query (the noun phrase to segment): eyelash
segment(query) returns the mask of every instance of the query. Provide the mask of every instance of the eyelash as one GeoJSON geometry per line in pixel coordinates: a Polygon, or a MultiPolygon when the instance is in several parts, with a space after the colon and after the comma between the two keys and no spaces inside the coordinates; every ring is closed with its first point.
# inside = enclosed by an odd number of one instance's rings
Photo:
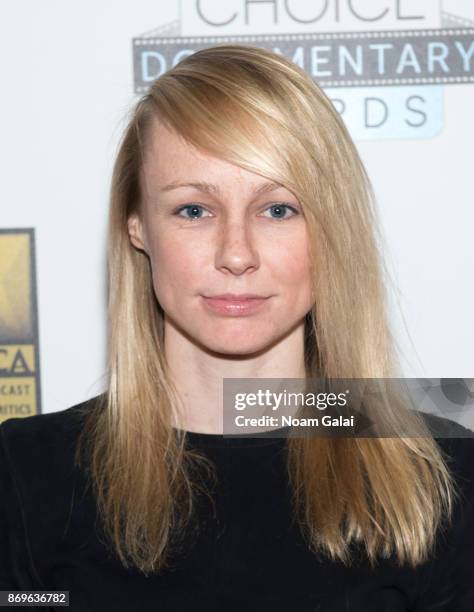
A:
{"type": "MultiPolygon", "coordinates": [[[[268,207],[266,210],[276,207],[284,208],[290,210],[294,213],[288,217],[284,217],[280,218],[276,217],[270,217],[274,220],[279,221],[287,220],[287,219],[300,214],[298,210],[294,207],[288,204],[282,202],[282,203],[277,202],[268,207]]],[[[191,204],[182,206],[172,213],[177,216],[179,216],[190,221],[195,221],[200,219],[202,217],[186,217],[180,214],[183,210],[190,209],[195,207],[206,210],[202,205],[196,204],[191,204]]]]}

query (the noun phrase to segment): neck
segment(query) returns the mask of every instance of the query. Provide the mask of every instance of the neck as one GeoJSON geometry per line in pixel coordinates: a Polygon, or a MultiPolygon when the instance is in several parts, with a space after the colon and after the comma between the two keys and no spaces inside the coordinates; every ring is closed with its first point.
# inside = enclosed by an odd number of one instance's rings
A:
{"type": "Polygon", "coordinates": [[[223,378],[305,378],[304,349],[304,320],[284,337],[267,349],[248,355],[239,355],[215,353],[189,339],[165,317],[165,354],[172,380],[176,387],[182,404],[180,408],[181,420],[178,426],[182,429],[205,433],[223,433],[223,378]]]}

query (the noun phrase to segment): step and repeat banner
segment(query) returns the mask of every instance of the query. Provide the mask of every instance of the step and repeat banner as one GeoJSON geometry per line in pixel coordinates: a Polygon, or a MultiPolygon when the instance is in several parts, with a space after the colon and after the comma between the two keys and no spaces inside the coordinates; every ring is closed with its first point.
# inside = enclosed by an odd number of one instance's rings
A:
{"type": "Polygon", "coordinates": [[[472,378],[474,374],[474,251],[472,237],[474,202],[472,183],[474,124],[474,3],[470,0],[187,0],[120,2],[3,0],[0,21],[4,86],[1,103],[3,176],[0,186],[0,420],[63,409],[101,391],[104,382],[106,305],[105,238],[110,175],[118,140],[129,110],[154,79],[188,55],[200,49],[226,42],[248,43],[283,54],[307,71],[324,89],[345,122],[359,150],[374,186],[387,244],[385,256],[394,282],[391,311],[406,377],[439,378],[438,391],[451,388],[446,381],[453,380],[462,393],[444,395],[458,407],[474,405],[472,378]]]}

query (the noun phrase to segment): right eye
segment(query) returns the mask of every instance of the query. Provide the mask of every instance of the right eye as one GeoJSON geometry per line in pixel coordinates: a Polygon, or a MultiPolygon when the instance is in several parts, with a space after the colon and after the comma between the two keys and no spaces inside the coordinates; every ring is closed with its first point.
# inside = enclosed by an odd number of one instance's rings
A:
{"type": "Polygon", "coordinates": [[[179,216],[191,221],[202,218],[204,209],[201,205],[193,204],[189,204],[191,205],[186,205],[181,207],[174,212],[175,215],[179,216]],[[180,214],[184,212],[190,214],[180,214]]]}

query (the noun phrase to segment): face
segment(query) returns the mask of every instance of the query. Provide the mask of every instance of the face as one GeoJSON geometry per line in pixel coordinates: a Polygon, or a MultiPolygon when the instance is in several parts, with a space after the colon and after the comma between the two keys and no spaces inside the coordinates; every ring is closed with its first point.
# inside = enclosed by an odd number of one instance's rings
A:
{"type": "Polygon", "coordinates": [[[233,355],[250,355],[274,344],[303,324],[304,316],[311,308],[310,261],[307,230],[302,208],[293,193],[261,176],[206,153],[196,148],[159,122],[155,121],[150,145],[146,153],[142,176],[143,212],[131,216],[128,225],[130,240],[134,246],[145,251],[150,258],[156,296],[165,313],[165,339],[167,325],[172,325],[201,346],[218,353],[233,355]],[[234,299],[218,298],[229,293],[234,299]],[[261,299],[248,299],[248,294],[261,299]]]}

